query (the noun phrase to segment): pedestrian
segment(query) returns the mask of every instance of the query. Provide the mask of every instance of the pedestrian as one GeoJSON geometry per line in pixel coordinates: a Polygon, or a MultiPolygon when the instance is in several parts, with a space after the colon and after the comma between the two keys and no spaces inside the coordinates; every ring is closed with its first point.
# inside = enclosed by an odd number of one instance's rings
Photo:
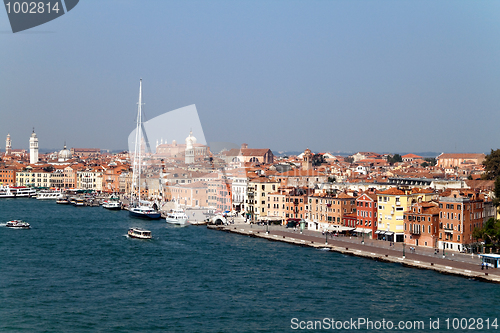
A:
{"type": "Polygon", "coordinates": [[[481,266],[481,270],[484,270],[484,262],[482,262],[481,266]]]}

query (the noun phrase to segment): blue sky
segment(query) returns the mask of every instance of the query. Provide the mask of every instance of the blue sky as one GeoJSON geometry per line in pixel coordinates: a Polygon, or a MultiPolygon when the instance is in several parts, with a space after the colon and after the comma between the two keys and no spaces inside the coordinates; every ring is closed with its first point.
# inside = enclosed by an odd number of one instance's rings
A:
{"type": "Polygon", "coordinates": [[[499,147],[500,95],[500,1],[250,1],[82,0],[72,11],[55,20],[24,32],[12,34],[5,11],[0,10],[0,140],[10,132],[14,148],[27,148],[29,136],[34,125],[42,148],[60,148],[66,140],[69,147],[97,147],[105,149],[126,149],[128,135],[134,127],[139,78],[143,79],[145,111],[149,119],[171,110],[195,104],[208,142],[246,142],[251,147],[278,150],[302,150],[308,147],[315,151],[468,152],[488,152],[499,147]]]}

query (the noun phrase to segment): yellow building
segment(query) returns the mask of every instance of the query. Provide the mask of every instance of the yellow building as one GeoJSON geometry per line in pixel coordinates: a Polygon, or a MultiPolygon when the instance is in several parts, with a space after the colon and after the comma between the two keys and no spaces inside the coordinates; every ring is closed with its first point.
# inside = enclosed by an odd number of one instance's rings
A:
{"type": "Polygon", "coordinates": [[[378,218],[377,223],[377,231],[378,239],[395,242],[403,242],[404,236],[404,212],[408,210],[413,203],[428,201],[432,200],[433,190],[424,190],[416,188],[409,190],[402,190],[395,188],[390,189],[377,193],[378,199],[378,205],[377,214],[378,218]]]}
{"type": "Polygon", "coordinates": [[[267,201],[267,196],[271,193],[276,192],[280,184],[278,181],[273,181],[267,178],[263,177],[258,177],[249,180],[248,187],[247,197],[248,205],[247,214],[254,221],[258,221],[263,217],[268,216],[268,211],[271,210],[271,203],[267,201]]]}
{"type": "Polygon", "coordinates": [[[43,169],[34,169],[29,165],[25,170],[16,172],[16,185],[20,186],[41,187],[48,188],[52,186],[51,181],[51,172],[44,171],[43,169]]]}

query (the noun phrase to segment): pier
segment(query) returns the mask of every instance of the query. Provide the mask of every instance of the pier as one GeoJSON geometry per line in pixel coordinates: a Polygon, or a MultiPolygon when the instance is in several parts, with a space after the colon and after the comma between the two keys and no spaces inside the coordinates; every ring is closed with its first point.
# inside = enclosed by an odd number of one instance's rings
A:
{"type": "Polygon", "coordinates": [[[361,237],[331,237],[317,232],[305,230],[303,233],[279,226],[263,226],[244,224],[231,224],[222,226],[208,225],[207,228],[214,230],[229,232],[251,237],[256,237],[272,241],[277,241],[297,245],[332,251],[346,255],[361,257],[383,262],[397,263],[407,267],[432,270],[440,273],[468,278],[487,282],[500,283],[500,272],[496,269],[482,269],[480,258],[476,255],[447,252],[445,256],[441,253],[434,254],[434,249],[430,249],[419,247],[414,251],[410,251],[410,247],[406,245],[405,254],[403,258],[403,246],[400,242],[390,247],[388,242],[367,239],[363,242],[361,237]]]}

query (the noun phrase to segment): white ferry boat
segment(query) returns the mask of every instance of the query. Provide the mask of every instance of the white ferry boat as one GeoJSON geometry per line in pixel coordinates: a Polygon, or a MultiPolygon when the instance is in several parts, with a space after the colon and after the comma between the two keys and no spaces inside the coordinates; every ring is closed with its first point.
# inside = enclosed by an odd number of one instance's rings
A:
{"type": "Polygon", "coordinates": [[[30,229],[30,224],[21,220],[11,220],[13,221],[9,221],[6,223],[6,227],[20,229],[30,229]]]}
{"type": "Polygon", "coordinates": [[[151,231],[139,228],[130,228],[128,231],[128,236],[132,238],[145,239],[150,239],[152,238],[151,231]]]}
{"type": "Polygon", "coordinates": [[[64,198],[64,197],[63,193],[59,190],[43,190],[38,193],[36,197],[37,200],[56,200],[64,198]]]}
{"type": "Polygon", "coordinates": [[[35,189],[23,186],[20,186],[16,187],[11,187],[10,190],[15,196],[16,197],[33,197],[37,195],[37,193],[35,189]]]}
{"type": "Polygon", "coordinates": [[[167,223],[179,225],[183,225],[187,224],[188,220],[188,217],[183,209],[179,208],[176,208],[167,213],[166,220],[167,223]]]}

